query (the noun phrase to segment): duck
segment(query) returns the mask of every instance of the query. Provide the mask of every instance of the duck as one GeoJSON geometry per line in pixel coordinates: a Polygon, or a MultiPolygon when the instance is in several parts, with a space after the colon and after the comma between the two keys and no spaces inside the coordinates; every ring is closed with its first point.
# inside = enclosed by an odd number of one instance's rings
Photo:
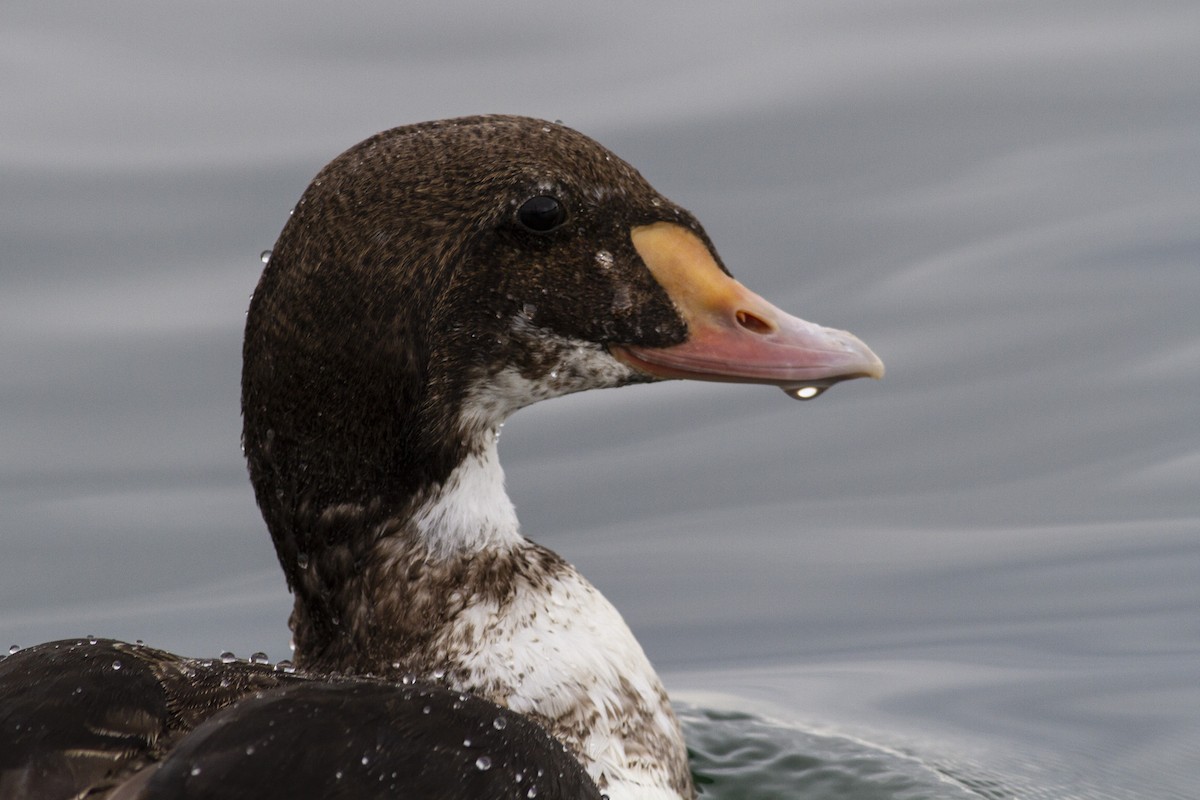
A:
{"type": "Polygon", "coordinates": [[[536,402],[587,390],[679,379],[774,385],[803,400],[851,378],[882,378],[883,362],[858,337],[790,315],[734,280],[696,217],[655,190],[636,169],[592,139],[560,123],[512,115],[484,115],[406,125],[371,136],[335,158],[316,175],[295,206],[267,260],[246,316],[242,379],[243,443],[251,484],[292,596],[293,667],[185,658],[137,644],[91,639],[46,643],[0,660],[0,754],[0,794],[6,797],[230,797],[321,796],[694,798],[684,736],[661,679],[617,610],[566,559],[523,535],[496,450],[500,427],[511,414],[536,402]],[[338,793],[355,767],[370,778],[338,793]],[[91,705],[62,694],[82,685],[91,705]],[[60,795],[35,790],[58,776],[60,795]],[[487,734],[487,753],[463,743],[487,734]],[[445,752],[454,764],[438,768],[432,754],[445,752]],[[482,776],[497,782],[486,789],[466,781],[482,776]],[[291,748],[271,745],[284,731],[291,748]]]}

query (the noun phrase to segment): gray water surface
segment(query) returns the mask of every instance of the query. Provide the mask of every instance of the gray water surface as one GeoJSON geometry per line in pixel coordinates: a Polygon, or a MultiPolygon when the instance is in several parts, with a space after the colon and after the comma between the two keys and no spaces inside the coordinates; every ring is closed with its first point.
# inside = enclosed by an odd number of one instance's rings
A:
{"type": "Polygon", "coordinates": [[[506,425],[500,448],[525,531],[573,561],[622,611],[681,703],[708,794],[884,797],[1193,798],[1200,795],[1200,43],[1200,5],[1170,2],[888,2],[504,4],[264,2],[168,5],[135,0],[102,4],[11,4],[0,13],[0,479],[0,645],[90,634],[128,638],[193,655],[288,653],[288,596],[251,494],[239,448],[240,325],[261,261],[309,178],[335,154],[377,130],[424,119],[496,111],[560,119],[604,142],[702,220],[734,274],[780,307],[861,335],[889,365],[885,381],[847,384],[803,405],[763,387],[671,383],[567,398],[522,411],[506,425]]]}

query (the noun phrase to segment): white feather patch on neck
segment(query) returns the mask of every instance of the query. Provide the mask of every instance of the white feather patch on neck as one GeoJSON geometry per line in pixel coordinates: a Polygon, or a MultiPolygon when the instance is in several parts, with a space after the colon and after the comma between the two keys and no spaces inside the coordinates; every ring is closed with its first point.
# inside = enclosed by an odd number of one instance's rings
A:
{"type": "Polygon", "coordinates": [[[522,540],[514,507],[505,490],[503,470],[499,462],[494,436],[484,444],[481,451],[469,456],[456,466],[442,486],[414,512],[413,521],[416,531],[432,552],[445,557],[457,552],[509,547],[522,540]]]}
{"type": "Polygon", "coordinates": [[[458,419],[458,430],[476,445],[473,453],[456,466],[448,477],[414,512],[413,519],[418,534],[435,555],[446,556],[458,552],[510,546],[522,540],[514,508],[504,489],[504,474],[498,458],[496,444],[498,431],[504,420],[516,410],[541,400],[586,389],[618,385],[628,379],[631,369],[594,345],[567,339],[519,320],[513,322],[514,335],[519,335],[546,352],[557,354],[557,364],[540,378],[529,379],[513,368],[506,368],[477,383],[468,394],[458,419]]]}

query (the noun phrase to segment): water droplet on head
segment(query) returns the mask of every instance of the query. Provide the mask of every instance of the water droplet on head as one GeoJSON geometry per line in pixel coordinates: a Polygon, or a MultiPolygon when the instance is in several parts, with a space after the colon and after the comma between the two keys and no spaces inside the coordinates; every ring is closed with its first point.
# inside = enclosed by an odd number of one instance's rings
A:
{"type": "Polygon", "coordinates": [[[97,644],[98,640],[94,635],[88,633],[87,638],[89,644],[93,645],[97,644]]]}
{"type": "Polygon", "coordinates": [[[305,553],[298,553],[296,559],[297,567],[300,569],[306,569],[309,565],[309,556],[305,553]]]}
{"type": "Polygon", "coordinates": [[[201,772],[201,766],[195,765],[191,768],[190,773],[193,776],[198,776],[201,772]]]}
{"type": "Polygon", "coordinates": [[[491,769],[492,763],[490,757],[483,755],[476,759],[475,766],[481,771],[485,771],[491,769]]]}
{"type": "Polygon", "coordinates": [[[118,660],[114,660],[111,665],[113,670],[120,670],[122,667],[122,663],[118,660]]]}
{"type": "Polygon", "coordinates": [[[608,269],[612,267],[614,262],[614,258],[610,251],[604,250],[599,250],[595,256],[595,260],[601,269],[608,269]]]}
{"type": "Polygon", "coordinates": [[[507,721],[505,717],[501,716],[495,718],[493,722],[493,727],[497,730],[504,730],[507,725],[507,721]]]}
{"type": "Polygon", "coordinates": [[[536,785],[530,787],[526,794],[526,797],[533,798],[537,796],[538,792],[536,785]]]}
{"type": "Polygon", "coordinates": [[[821,395],[828,387],[809,385],[782,387],[786,394],[794,399],[803,401],[813,399],[821,395]]]}
{"type": "Polygon", "coordinates": [[[19,645],[14,644],[9,647],[8,652],[11,655],[17,653],[20,649],[19,645]]]}
{"type": "Polygon", "coordinates": [[[291,674],[295,672],[295,668],[293,662],[285,659],[276,663],[274,669],[277,671],[281,671],[285,673],[291,674]]]}
{"type": "Polygon", "coordinates": [[[229,651],[223,651],[219,657],[222,663],[232,663],[237,660],[237,656],[233,652],[229,651]]]}
{"type": "Polygon", "coordinates": [[[271,258],[272,252],[271,250],[265,250],[260,253],[260,260],[263,264],[267,264],[271,258]]]}
{"type": "Polygon", "coordinates": [[[411,685],[415,684],[416,680],[416,675],[410,672],[402,675],[401,680],[402,685],[411,685]]]}
{"type": "Polygon", "coordinates": [[[269,659],[266,653],[260,651],[252,654],[249,659],[252,664],[269,664],[269,659]]]}

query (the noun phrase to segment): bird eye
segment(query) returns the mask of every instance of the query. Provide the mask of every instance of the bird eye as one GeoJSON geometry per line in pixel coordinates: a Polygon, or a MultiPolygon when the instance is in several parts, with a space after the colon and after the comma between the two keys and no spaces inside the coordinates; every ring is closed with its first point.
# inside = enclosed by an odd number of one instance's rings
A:
{"type": "Polygon", "coordinates": [[[544,195],[539,195],[526,200],[518,209],[517,218],[521,225],[534,232],[541,233],[546,233],[560,226],[566,219],[567,213],[564,207],[556,198],[544,195]]]}

